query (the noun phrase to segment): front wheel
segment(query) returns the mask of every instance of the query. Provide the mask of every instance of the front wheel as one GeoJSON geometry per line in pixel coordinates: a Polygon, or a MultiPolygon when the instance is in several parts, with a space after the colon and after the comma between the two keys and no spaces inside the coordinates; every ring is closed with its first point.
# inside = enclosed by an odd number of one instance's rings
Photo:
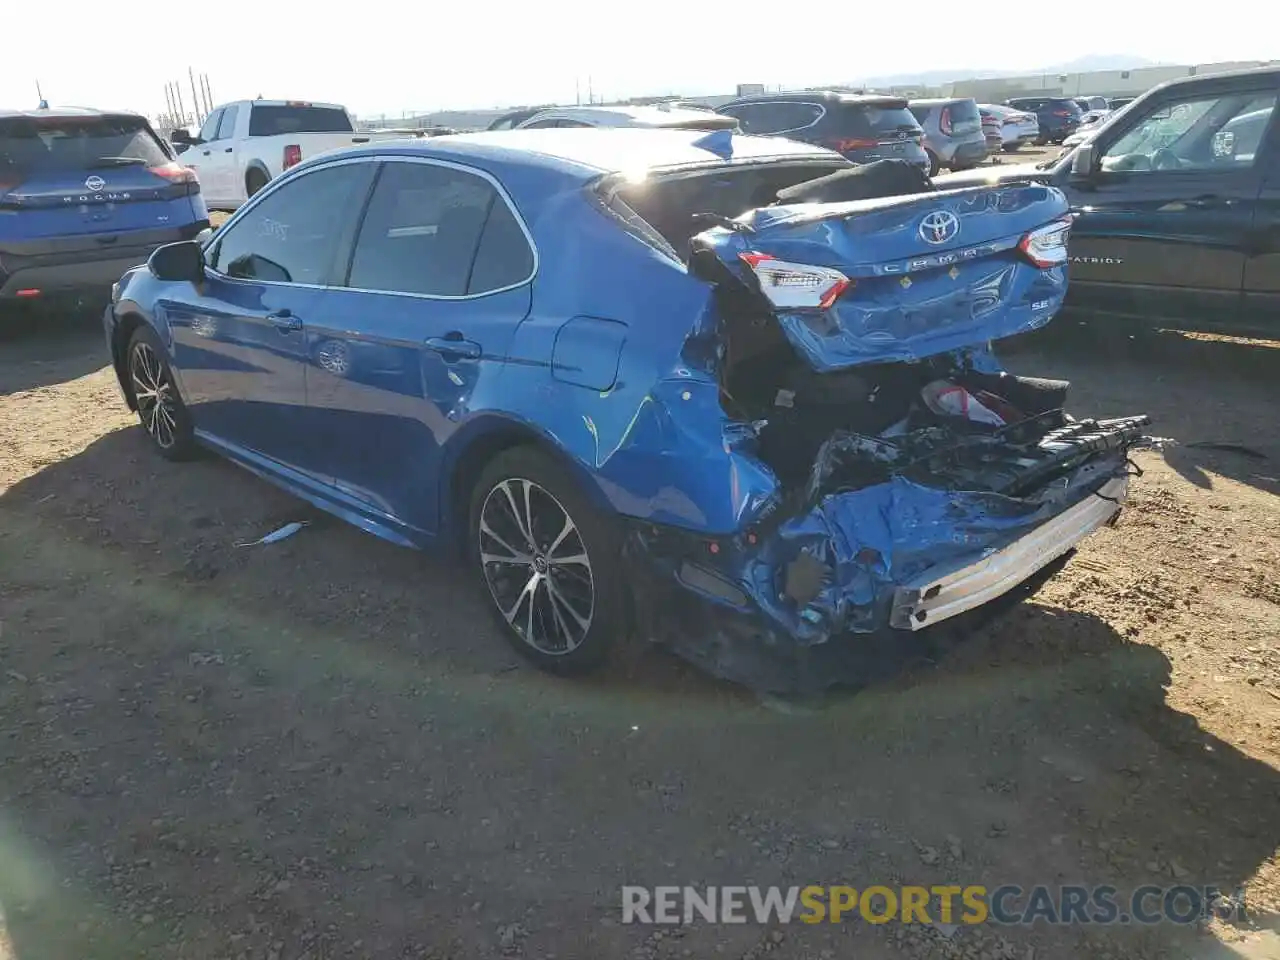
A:
{"type": "Polygon", "coordinates": [[[537,448],[519,447],[499,454],[482,473],[471,498],[469,552],[504,635],[520,653],[544,670],[564,674],[581,673],[600,665],[629,631],[621,543],[615,523],[590,504],[566,469],[537,448]]]}
{"type": "Polygon", "coordinates": [[[1021,147],[1021,143],[1014,143],[1010,144],[1005,144],[1002,148],[1004,152],[1013,153],[1018,152],[1021,147]]]}
{"type": "Polygon", "coordinates": [[[179,393],[163,346],[157,334],[148,326],[142,325],[132,334],[127,351],[127,367],[130,391],[134,398],[140,422],[154,448],[166,459],[177,461],[189,459],[197,453],[191,417],[179,393]]]}

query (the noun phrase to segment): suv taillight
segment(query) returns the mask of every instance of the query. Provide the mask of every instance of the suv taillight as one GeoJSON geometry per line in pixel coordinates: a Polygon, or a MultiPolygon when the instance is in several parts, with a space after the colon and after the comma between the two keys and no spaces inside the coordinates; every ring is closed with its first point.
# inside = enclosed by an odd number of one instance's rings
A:
{"type": "Polygon", "coordinates": [[[834,138],[826,141],[824,145],[842,154],[856,150],[873,148],[879,145],[876,139],[854,138],[834,138]]]}
{"type": "Polygon", "coordinates": [[[175,161],[171,161],[166,163],[148,168],[150,172],[167,180],[178,188],[176,192],[178,196],[196,194],[200,192],[200,186],[198,178],[194,170],[175,161]]]}
{"type": "Polygon", "coordinates": [[[301,146],[297,144],[290,144],[285,146],[283,150],[282,169],[287,170],[301,162],[302,158],[301,146]]]}
{"type": "Polygon", "coordinates": [[[945,135],[950,136],[953,132],[953,128],[950,107],[944,107],[941,112],[939,119],[939,123],[940,131],[945,135]]]}

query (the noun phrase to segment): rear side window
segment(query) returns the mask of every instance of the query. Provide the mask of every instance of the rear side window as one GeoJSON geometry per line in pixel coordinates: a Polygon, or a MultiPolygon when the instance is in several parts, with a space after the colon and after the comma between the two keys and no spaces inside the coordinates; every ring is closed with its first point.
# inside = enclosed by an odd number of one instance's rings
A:
{"type": "Polygon", "coordinates": [[[256,104],[251,107],[249,135],[262,137],[296,133],[347,133],[353,130],[349,117],[342,109],[327,107],[299,106],[273,106],[256,104]]]}
{"type": "Polygon", "coordinates": [[[24,176],[31,173],[77,171],[106,168],[133,163],[150,166],[161,166],[170,159],[144,119],[133,117],[37,117],[0,119],[0,179],[5,179],[5,173],[24,176]]]}
{"type": "Polygon", "coordinates": [[[348,285],[357,289],[446,297],[476,295],[521,283],[532,274],[532,250],[505,201],[486,179],[468,172],[435,164],[386,162],[376,185],[354,250],[348,285]]]}
{"type": "Polygon", "coordinates": [[[762,135],[777,134],[800,129],[814,125],[824,114],[824,108],[821,104],[804,102],[765,102],[730,105],[720,109],[723,114],[739,120],[744,133],[762,135]]]}
{"type": "Polygon", "coordinates": [[[1055,110],[1065,110],[1073,114],[1079,114],[1083,113],[1079,104],[1075,99],[1059,99],[1053,99],[1049,101],[1049,106],[1055,110]]]}

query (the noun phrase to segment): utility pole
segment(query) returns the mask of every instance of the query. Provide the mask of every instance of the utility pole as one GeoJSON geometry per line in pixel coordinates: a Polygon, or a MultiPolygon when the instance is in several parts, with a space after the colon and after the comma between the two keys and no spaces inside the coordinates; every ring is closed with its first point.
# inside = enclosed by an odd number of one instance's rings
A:
{"type": "Polygon", "coordinates": [[[200,115],[200,99],[197,92],[193,69],[189,65],[189,78],[191,85],[193,100],[193,105],[197,115],[196,118],[201,123],[203,118],[200,115]]]}
{"type": "Polygon", "coordinates": [[[211,112],[213,108],[213,100],[207,72],[202,75],[202,83],[205,94],[206,112],[211,112]]]}
{"type": "Polygon", "coordinates": [[[37,90],[39,108],[47,108],[48,105],[43,96],[40,81],[36,79],[35,83],[37,90]]]}

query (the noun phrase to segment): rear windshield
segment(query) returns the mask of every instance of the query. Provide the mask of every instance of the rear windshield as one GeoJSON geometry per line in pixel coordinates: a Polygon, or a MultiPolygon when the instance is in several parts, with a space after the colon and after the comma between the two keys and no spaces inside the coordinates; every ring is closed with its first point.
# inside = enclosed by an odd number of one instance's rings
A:
{"type": "Polygon", "coordinates": [[[920,131],[920,126],[912,112],[905,106],[884,106],[854,105],[850,104],[843,107],[839,113],[842,134],[879,136],[895,134],[899,132],[913,133],[920,131]]]}
{"type": "Polygon", "coordinates": [[[81,171],[134,163],[157,166],[167,163],[170,159],[144,119],[136,117],[51,117],[29,118],[0,118],[0,179],[6,173],[81,171]]]}
{"type": "Polygon", "coordinates": [[[1064,109],[1074,114],[1080,114],[1084,112],[1077,101],[1073,99],[1051,99],[1048,104],[1053,110],[1064,109]]]}
{"type": "Polygon", "coordinates": [[[947,105],[950,115],[952,132],[956,134],[971,132],[980,128],[981,120],[976,101],[969,99],[952,101],[947,105]]]}
{"type": "Polygon", "coordinates": [[[296,133],[346,133],[353,132],[351,121],[344,110],[331,107],[289,106],[264,106],[254,105],[251,113],[249,135],[262,137],[296,133]]]}
{"type": "Polygon", "coordinates": [[[751,209],[775,202],[777,191],[850,167],[845,160],[813,162],[784,162],[715,169],[693,176],[663,178],[628,184],[616,192],[611,210],[634,227],[636,215],[663,238],[683,258],[687,256],[690,238],[714,225],[695,214],[712,214],[724,217],[735,217],[751,209]]]}

